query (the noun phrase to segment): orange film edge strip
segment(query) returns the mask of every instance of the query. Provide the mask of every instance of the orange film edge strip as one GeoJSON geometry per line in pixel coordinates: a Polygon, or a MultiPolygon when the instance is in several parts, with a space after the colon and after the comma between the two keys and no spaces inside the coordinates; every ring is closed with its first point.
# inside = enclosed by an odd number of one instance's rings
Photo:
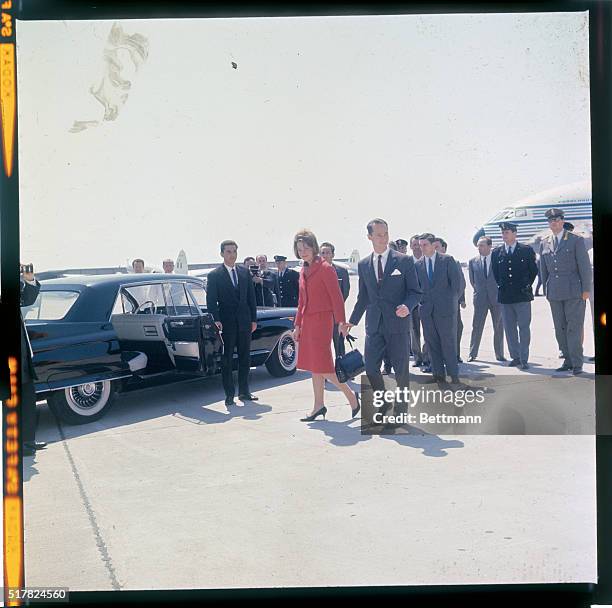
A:
{"type": "Polygon", "coordinates": [[[16,79],[15,56],[15,43],[0,43],[0,103],[1,123],[4,169],[7,177],[11,177],[13,168],[13,164],[16,118],[16,79]]]}
{"type": "Polygon", "coordinates": [[[22,604],[20,600],[11,600],[7,597],[9,588],[22,588],[24,584],[24,578],[23,514],[23,503],[20,490],[21,486],[21,463],[19,457],[18,412],[19,398],[17,392],[17,385],[19,368],[16,357],[9,357],[11,397],[4,403],[4,414],[6,421],[6,435],[4,439],[4,497],[3,501],[4,513],[4,524],[3,528],[4,542],[4,572],[5,602],[7,606],[17,606],[22,604]]]}

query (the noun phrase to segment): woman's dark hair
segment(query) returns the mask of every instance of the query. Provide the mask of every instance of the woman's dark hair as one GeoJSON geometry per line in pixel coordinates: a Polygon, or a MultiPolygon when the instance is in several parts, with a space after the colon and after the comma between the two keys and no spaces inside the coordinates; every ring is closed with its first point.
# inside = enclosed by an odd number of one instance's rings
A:
{"type": "Polygon", "coordinates": [[[307,229],[302,229],[296,233],[294,239],[294,243],[293,247],[295,255],[299,259],[300,257],[298,251],[297,245],[299,241],[302,241],[304,244],[313,249],[315,255],[319,255],[319,246],[316,237],[313,232],[307,229]]]}

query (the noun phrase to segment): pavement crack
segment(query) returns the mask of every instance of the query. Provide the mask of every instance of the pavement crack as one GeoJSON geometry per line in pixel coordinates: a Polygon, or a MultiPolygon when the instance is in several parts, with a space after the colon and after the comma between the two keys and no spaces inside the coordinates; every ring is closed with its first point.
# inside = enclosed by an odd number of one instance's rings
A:
{"type": "Polygon", "coordinates": [[[103,563],[108,573],[111,585],[114,591],[120,591],[122,586],[119,582],[106,544],[97,521],[95,513],[84,486],[69,447],[61,423],[56,416],[56,423],[63,447],[71,467],[74,478],[76,482],[83,505],[85,509],[96,540],[96,545],[101,557],[103,563]]]}

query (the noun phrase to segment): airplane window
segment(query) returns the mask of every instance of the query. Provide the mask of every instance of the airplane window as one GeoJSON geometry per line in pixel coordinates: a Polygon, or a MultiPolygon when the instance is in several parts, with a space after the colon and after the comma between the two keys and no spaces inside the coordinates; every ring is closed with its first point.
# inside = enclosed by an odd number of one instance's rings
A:
{"type": "Polygon", "coordinates": [[[511,209],[505,214],[504,219],[508,219],[514,217],[515,213],[513,209],[511,209]]]}
{"type": "Polygon", "coordinates": [[[516,209],[515,212],[515,217],[525,217],[527,216],[527,212],[526,209],[516,209]]]}

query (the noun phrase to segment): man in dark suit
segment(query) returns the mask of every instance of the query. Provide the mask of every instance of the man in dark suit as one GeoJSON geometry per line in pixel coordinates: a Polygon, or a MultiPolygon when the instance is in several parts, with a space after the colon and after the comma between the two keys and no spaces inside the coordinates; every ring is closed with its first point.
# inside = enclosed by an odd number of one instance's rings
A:
{"type": "Polygon", "coordinates": [[[297,307],[299,294],[299,272],[287,267],[286,256],[275,255],[274,259],[277,265],[277,274],[278,278],[276,287],[277,291],[276,293],[278,306],[287,307],[297,307]]]}
{"type": "Polygon", "coordinates": [[[277,279],[277,275],[267,267],[267,255],[263,254],[259,254],[256,258],[256,262],[259,267],[258,275],[251,277],[255,287],[256,302],[257,306],[273,307],[276,305],[277,279]]]}
{"type": "MultiPolygon", "coordinates": [[[[366,373],[373,390],[385,390],[384,381],[380,370],[384,355],[387,354],[395,372],[397,385],[401,389],[409,387],[410,317],[411,312],[419,303],[422,293],[418,283],[413,262],[411,257],[389,249],[389,237],[387,221],[376,217],[367,224],[368,239],[372,242],[373,253],[358,262],[359,288],[357,301],[349,320],[341,329],[344,336],[366,313],[365,363],[366,373]]],[[[399,410],[405,412],[408,404],[403,404],[399,410]]]]}
{"type": "Polygon", "coordinates": [[[255,297],[255,288],[249,271],[242,266],[236,265],[237,245],[234,241],[226,240],[221,243],[220,248],[224,263],[209,273],[207,279],[207,306],[222,334],[223,344],[222,371],[222,379],[226,397],[225,402],[226,407],[234,406],[233,353],[236,348],[238,355],[238,375],[239,399],[243,401],[257,401],[257,397],[250,393],[248,381],[250,368],[250,353],[251,337],[257,326],[257,313],[255,297]]]}
{"type": "Polygon", "coordinates": [[[477,245],[480,254],[470,260],[468,266],[470,282],[473,288],[473,321],[470,345],[469,361],[476,361],[487,315],[490,312],[494,333],[494,350],[497,361],[505,361],[503,341],[504,337],[503,330],[503,323],[501,313],[501,306],[498,302],[497,297],[498,288],[491,268],[492,248],[492,242],[491,238],[484,236],[479,239],[477,245]]]}
{"type": "Polygon", "coordinates": [[[498,301],[501,305],[503,324],[511,359],[509,366],[521,367],[524,371],[529,368],[528,359],[529,355],[531,312],[531,302],[534,298],[532,291],[532,284],[538,274],[534,250],[530,247],[521,243],[516,240],[518,225],[511,222],[503,222],[499,224],[504,243],[493,250],[491,260],[491,264],[496,282],[498,286],[498,301]]]}
{"type": "MultiPolygon", "coordinates": [[[[21,356],[22,410],[23,455],[33,455],[36,450],[45,448],[47,443],[35,441],[35,431],[37,423],[36,395],[34,383],[37,377],[32,358],[32,349],[23,318],[21,316],[21,356]]],[[[30,265],[27,272],[22,272],[20,280],[20,303],[21,307],[31,306],[36,300],[40,291],[40,284],[36,279],[30,265]]]]}
{"type": "Polygon", "coordinates": [[[428,346],[433,375],[431,382],[445,382],[447,372],[451,377],[451,383],[459,385],[457,353],[457,318],[458,302],[461,289],[460,271],[456,260],[451,256],[437,251],[434,246],[435,236],[429,232],[419,235],[419,242],[423,255],[416,264],[416,270],[423,293],[420,310],[425,340],[428,346]]]}
{"type": "MultiPolygon", "coordinates": [[[[425,342],[421,348],[421,333],[422,325],[420,315],[420,304],[413,311],[411,315],[411,349],[413,353],[415,361],[413,365],[416,367],[421,367],[422,371],[431,372],[429,357],[425,342]]],[[[412,252],[412,259],[415,264],[423,256],[419,242],[419,234],[411,236],[409,245],[412,252]]]]}
{"type": "MultiPolygon", "coordinates": [[[[320,256],[326,261],[335,269],[343,299],[346,302],[350,292],[350,280],[348,270],[333,263],[335,255],[335,246],[329,242],[325,242],[320,245],[320,256]]],[[[336,357],[341,356],[345,354],[344,343],[344,339],[339,335],[338,325],[334,323],[333,334],[333,341],[336,357]]]]}

